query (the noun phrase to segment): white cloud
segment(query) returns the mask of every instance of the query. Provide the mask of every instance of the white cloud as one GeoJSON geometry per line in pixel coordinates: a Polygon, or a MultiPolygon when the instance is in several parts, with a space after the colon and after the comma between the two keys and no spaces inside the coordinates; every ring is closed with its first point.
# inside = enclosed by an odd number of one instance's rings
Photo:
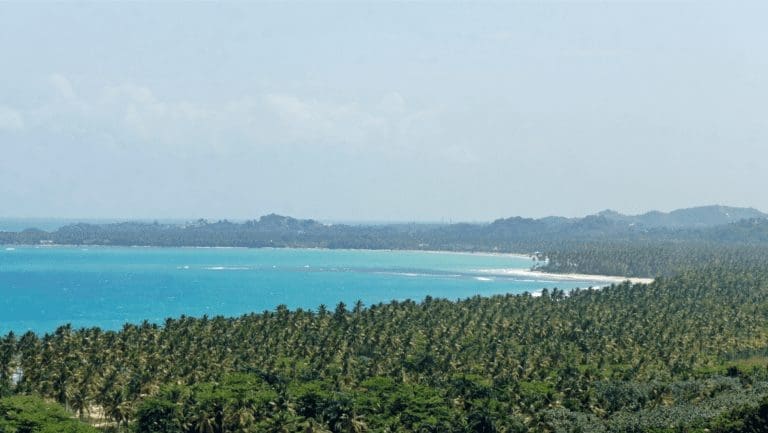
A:
{"type": "Polygon", "coordinates": [[[25,124],[22,115],[17,111],[8,107],[0,106],[0,130],[13,131],[24,129],[25,124]]]}
{"type": "Polygon", "coordinates": [[[363,110],[357,103],[336,104],[309,99],[303,99],[293,95],[280,95],[272,94],[265,98],[266,104],[276,112],[286,127],[284,132],[295,140],[311,144],[351,145],[355,147],[364,147],[369,144],[377,143],[386,132],[390,119],[384,116],[363,110]]]}
{"type": "Polygon", "coordinates": [[[57,95],[65,99],[75,99],[76,95],[73,87],[71,83],[67,78],[62,75],[58,74],[52,74],[49,78],[49,82],[53,87],[57,95]]]}
{"type": "Polygon", "coordinates": [[[406,108],[406,102],[403,96],[400,93],[394,92],[388,94],[383,97],[379,103],[379,107],[384,113],[399,114],[403,113],[406,108]]]}
{"type": "Polygon", "coordinates": [[[255,155],[266,152],[272,155],[309,148],[324,152],[337,152],[351,155],[366,154],[370,156],[385,155],[402,158],[424,158],[471,162],[470,149],[462,149],[460,145],[444,146],[445,133],[441,110],[413,106],[400,92],[383,93],[378,99],[336,101],[288,93],[277,93],[246,95],[227,100],[211,101],[163,98],[147,87],[130,83],[111,84],[80,93],[67,77],[57,74],[48,78],[56,92],[48,102],[24,111],[24,123],[20,113],[0,110],[0,127],[5,129],[26,127],[30,134],[40,133],[45,146],[76,146],[83,149],[111,149],[142,154],[152,158],[166,158],[170,157],[201,158],[255,155]],[[49,139],[66,136],[67,140],[49,139]]]}

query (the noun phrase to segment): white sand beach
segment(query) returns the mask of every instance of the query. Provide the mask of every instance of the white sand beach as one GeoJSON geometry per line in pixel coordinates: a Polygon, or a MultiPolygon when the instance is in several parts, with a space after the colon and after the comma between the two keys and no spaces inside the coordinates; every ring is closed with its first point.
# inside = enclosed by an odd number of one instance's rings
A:
{"type": "Polygon", "coordinates": [[[633,283],[640,283],[647,284],[653,282],[653,278],[638,278],[618,276],[579,274],[572,273],[566,274],[550,273],[533,270],[519,269],[484,269],[477,271],[493,275],[498,275],[522,277],[537,279],[559,281],[584,281],[609,284],[614,283],[620,283],[625,281],[629,281],[633,283]]]}

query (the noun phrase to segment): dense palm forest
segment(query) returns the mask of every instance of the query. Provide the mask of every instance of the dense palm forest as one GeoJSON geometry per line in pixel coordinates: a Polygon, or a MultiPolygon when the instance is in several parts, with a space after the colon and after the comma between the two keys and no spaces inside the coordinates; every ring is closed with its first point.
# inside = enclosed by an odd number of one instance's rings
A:
{"type": "Polygon", "coordinates": [[[554,288],[540,295],[477,297],[458,302],[428,298],[419,303],[410,301],[290,311],[286,308],[235,318],[212,317],[168,319],[162,326],[147,323],[126,326],[119,332],[63,327],[45,336],[8,334],[0,344],[0,391],[5,394],[36,395],[65,407],[74,414],[105,429],[144,432],[504,432],[745,431],[760,423],[766,409],[759,402],[768,395],[768,266],[708,266],[643,285],[619,284],[599,290],[579,290],[568,295],[554,288]]]}

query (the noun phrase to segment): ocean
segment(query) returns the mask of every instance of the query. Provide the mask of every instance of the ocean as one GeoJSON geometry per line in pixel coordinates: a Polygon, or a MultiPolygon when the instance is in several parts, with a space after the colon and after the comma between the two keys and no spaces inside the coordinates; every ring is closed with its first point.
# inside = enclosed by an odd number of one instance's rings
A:
{"type": "Polygon", "coordinates": [[[32,331],[43,334],[69,322],[75,328],[98,326],[104,329],[118,330],[126,323],[139,323],[145,320],[161,324],[168,317],[214,315],[235,316],[272,309],[282,304],[292,308],[316,309],[322,304],[332,310],[340,301],[351,307],[358,299],[367,305],[398,300],[422,300],[427,296],[456,300],[478,295],[536,292],[543,288],[567,289],[602,285],[594,281],[563,281],[504,275],[509,269],[528,269],[534,264],[531,259],[506,255],[356,250],[200,248],[90,247],[69,247],[1,246],[0,251],[0,333],[32,331]]]}

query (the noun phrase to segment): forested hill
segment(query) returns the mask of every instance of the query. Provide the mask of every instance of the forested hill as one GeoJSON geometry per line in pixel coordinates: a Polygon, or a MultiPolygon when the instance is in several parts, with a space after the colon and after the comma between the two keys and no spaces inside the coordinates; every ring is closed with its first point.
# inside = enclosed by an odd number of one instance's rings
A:
{"type": "Polygon", "coordinates": [[[647,227],[692,228],[708,227],[727,224],[743,220],[768,218],[768,215],[753,208],[743,208],[714,205],[675,210],[668,213],[653,211],[640,215],[624,215],[614,211],[606,210],[596,214],[611,220],[631,224],[637,224],[647,227]]]}
{"type": "Polygon", "coordinates": [[[30,229],[20,232],[0,232],[0,243],[15,244],[35,244],[43,242],[66,244],[179,246],[295,247],[425,249],[515,252],[533,252],[545,249],[548,244],[566,241],[626,240],[637,241],[700,241],[742,244],[768,243],[768,220],[765,214],[753,209],[712,206],[674,211],[668,214],[653,212],[638,216],[628,216],[609,211],[581,218],[550,217],[538,219],[514,217],[483,224],[397,224],[363,225],[325,224],[309,219],[303,220],[273,214],[239,224],[225,220],[214,222],[200,220],[185,224],[168,224],[129,222],[109,224],[71,224],[52,232],[30,229]]]}

